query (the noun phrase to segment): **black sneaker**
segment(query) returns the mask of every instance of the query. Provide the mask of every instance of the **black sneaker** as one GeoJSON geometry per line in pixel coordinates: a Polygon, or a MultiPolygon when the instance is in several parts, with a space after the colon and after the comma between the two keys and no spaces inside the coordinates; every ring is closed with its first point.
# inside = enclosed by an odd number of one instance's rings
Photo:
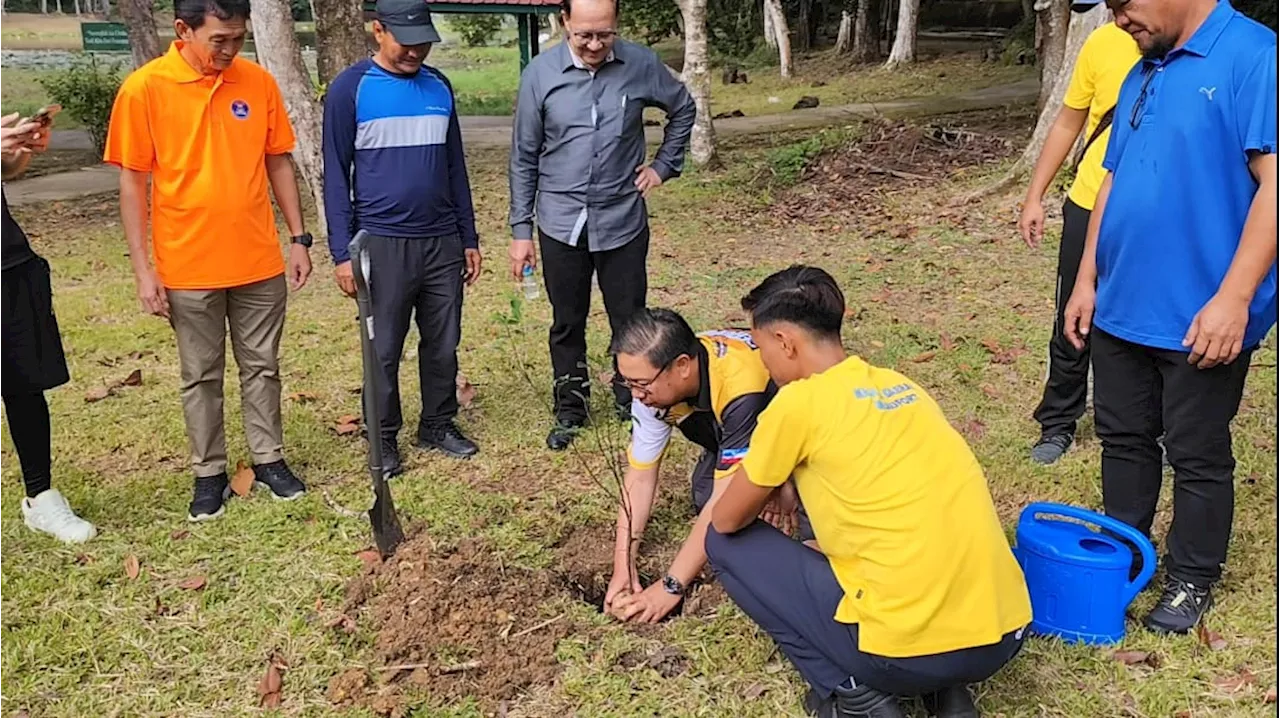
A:
{"type": "Polygon", "coordinates": [[[1033,462],[1046,466],[1056,463],[1067,451],[1073,443],[1073,436],[1069,434],[1056,434],[1047,436],[1042,436],[1038,443],[1031,449],[1031,458],[1033,462]]]}
{"type": "Polygon", "coordinates": [[[280,500],[293,500],[301,497],[306,492],[306,486],[294,475],[283,459],[275,462],[254,466],[255,485],[265,487],[270,489],[275,499],[280,500]]]}
{"type": "Polygon", "coordinates": [[[562,451],[568,448],[583,429],[584,424],[580,422],[559,420],[549,433],[546,439],[546,446],[553,451],[562,451]]]}
{"type": "Polygon", "coordinates": [[[383,437],[381,443],[381,453],[384,479],[390,479],[403,473],[402,463],[397,441],[395,437],[383,437]]]}
{"type": "Polygon", "coordinates": [[[905,718],[896,697],[864,686],[851,689],[840,687],[832,694],[824,698],[815,690],[811,688],[805,698],[804,707],[808,715],[818,718],[905,718]]]}
{"type": "Polygon", "coordinates": [[[1206,586],[1202,587],[1167,575],[1165,582],[1164,592],[1154,608],[1148,613],[1143,622],[1144,626],[1154,632],[1162,634],[1172,633],[1185,634],[1195,627],[1213,604],[1211,589],[1206,586]]]}
{"type": "Polygon", "coordinates": [[[478,446],[465,436],[461,432],[453,422],[425,427],[420,428],[416,445],[420,448],[430,450],[437,450],[453,458],[466,459],[478,453],[478,446]]]}
{"type": "Polygon", "coordinates": [[[215,519],[223,514],[225,501],[230,496],[230,489],[227,474],[225,472],[209,477],[195,477],[193,497],[189,507],[188,521],[193,522],[215,519]]]}
{"type": "Polygon", "coordinates": [[[967,687],[963,685],[955,686],[923,696],[923,701],[928,715],[940,718],[979,718],[980,715],[967,687]]]}

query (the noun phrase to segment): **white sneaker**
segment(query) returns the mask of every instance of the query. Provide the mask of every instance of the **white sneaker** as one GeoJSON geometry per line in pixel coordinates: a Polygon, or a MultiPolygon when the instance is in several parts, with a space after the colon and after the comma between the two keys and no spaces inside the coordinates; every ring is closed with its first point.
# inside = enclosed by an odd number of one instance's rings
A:
{"type": "Polygon", "coordinates": [[[48,489],[34,498],[23,498],[22,509],[26,525],[33,530],[49,534],[64,542],[71,543],[81,543],[93,538],[97,533],[95,527],[75,514],[64,497],[56,489],[48,489]]]}

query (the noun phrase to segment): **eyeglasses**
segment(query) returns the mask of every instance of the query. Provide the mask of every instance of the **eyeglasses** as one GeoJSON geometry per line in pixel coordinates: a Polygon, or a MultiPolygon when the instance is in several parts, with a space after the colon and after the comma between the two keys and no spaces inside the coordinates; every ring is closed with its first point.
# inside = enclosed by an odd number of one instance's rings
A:
{"type": "Polygon", "coordinates": [[[585,44],[589,44],[594,41],[605,44],[613,40],[619,34],[614,30],[604,30],[600,31],[596,31],[576,32],[572,33],[575,39],[585,44]]]}
{"type": "Polygon", "coordinates": [[[1145,77],[1140,89],[1140,93],[1132,109],[1129,121],[1131,128],[1136,129],[1139,125],[1143,116],[1148,93],[1148,88],[1157,71],[1156,67],[1153,65],[1148,67],[1144,71],[1145,77]]]}
{"type": "Polygon", "coordinates": [[[1127,5],[1130,0],[1105,0],[1106,7],[1113,12],[1117,12],[1127,5]]]}
{"type": "Polygon", "coordinates": [[[655,375],[647,380],[640,380],[632,379],[619,375],[619,383],[627,389],[637,391],[648,393],[652,385],[664,374],[674,361],[672,360],[661,367],[655,375]]]}

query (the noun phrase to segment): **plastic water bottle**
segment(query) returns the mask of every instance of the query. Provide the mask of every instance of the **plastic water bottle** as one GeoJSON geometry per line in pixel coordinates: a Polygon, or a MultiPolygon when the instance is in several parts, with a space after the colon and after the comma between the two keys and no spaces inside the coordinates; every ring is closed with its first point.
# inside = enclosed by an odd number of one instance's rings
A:
{"type": "Polygon", "coordinates": [[[534,274],[533,266],[529,264],[525,264],[523,268],[522,275],[521,288],[525,299],[530,301],[535,300],[540,297],[540,290],[534,274]]]}

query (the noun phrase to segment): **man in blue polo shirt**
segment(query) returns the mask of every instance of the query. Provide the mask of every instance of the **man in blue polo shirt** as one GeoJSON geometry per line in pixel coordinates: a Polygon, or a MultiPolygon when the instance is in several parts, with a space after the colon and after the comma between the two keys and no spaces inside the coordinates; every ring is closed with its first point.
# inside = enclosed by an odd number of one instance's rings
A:
{"type": "Polygon", "coordinates": [[[422,406],[416,445],[462,459],[477,453],[477,446],[457,429],[456,374],[463,288],[479,278],[481,259],[453,89],[443,74],[423,63],[433,43],[440,41],[425,0],[378,0],[373,30],[379,49],[375,55],[346,69],[333,80],[325,98],[323,138],[325,210],[336,281],[344,294],[356,296],[347,247],[354,233],[362,228],[374,236],[369,247],[376,351],[383,377],[380,383],[382,453],[388,476],[401,472],[397,436],[402,424],[398,376],[399,364],[411,316],[415,314],[420,333],[419,362],[422,406]]]}
{"type": "Polygon", "coordinates": [[[1100,190],[1075,288],[1066,312],[1066,334],[1078,348],[1090,336],[1094,363],[1096,424],[1102,444],[1103,499],[1106,513],[1149,534],[1162,481],[1161,456],[1156,440],[1163,429],[1167,454],[1175,472],[1173,521],[1165,542],[1167,578],[1163,596],[1143,622],[1151,631],[1183,633],[1193,628],[1212,605],[1211,587],[1220,577],[1231,533],[1234,496],[1230,422],[1238,410],[1251,354],[1277,321],[1276,34],[1238,12],[1225,0],[1107,0],[1118,26],[1132,34],[1144,56],[1122,86],[1104,166],[1108,172],[1100,190]]]}

